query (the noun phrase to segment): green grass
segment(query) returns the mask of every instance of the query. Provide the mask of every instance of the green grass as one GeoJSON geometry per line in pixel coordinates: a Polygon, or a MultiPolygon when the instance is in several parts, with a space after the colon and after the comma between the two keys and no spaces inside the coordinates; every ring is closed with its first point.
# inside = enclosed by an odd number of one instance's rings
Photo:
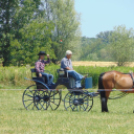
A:
{"type": "Polygon", "coordinates": [[[63,105],[63,101],[61,104],[58,110],[54,111],[53,111],[49,109],[46,111],[28,111],[24,109],[22,102],[22,97],[23,91],[15,90],[16,91],[8,90],[0,90],[0,134],[77,134],[109,134],[113,133],[128,134],[133,134],[134,114],[133,115],[134,103],[133,104],[134,100],[133,94],[130,94],[120,99],[116,100],[109,100],[108,104],[110,113],[101,113],[100,100],[98,97],[94,99],[94,105],[91,111],[89,112],[79,112],[65,111],[63,105]]]}
{"type": "MultiPolygon", "coordinates": [[[[30,67],[0,67],[0,89],[11,89],[12,86],[15,89],[24,89],[28,86],[32,84],[32,82],[30,81],[25,80],[24,77],[31,78],[31,76],[30,67]]],[[[90,75],[93,79],[93,85],[95,88],[98,84],[98,79],[99,75],[103,72],[114,70],[121,71],[119,72],[130,73],[128,72],[133,71],[134,73],[134,68],[132,67],[100,67],[84,66],[77,66],[79,67],[74,67],[75,70],[80,73],[89,73],[89,77],[90,75]]],[[[54,81],[56,82],[58,75],[56,70],[60,68],[59,65],[53,65],[51,66],[46,66],[45,69],[50,71],[54,76],[54,81]]]]}

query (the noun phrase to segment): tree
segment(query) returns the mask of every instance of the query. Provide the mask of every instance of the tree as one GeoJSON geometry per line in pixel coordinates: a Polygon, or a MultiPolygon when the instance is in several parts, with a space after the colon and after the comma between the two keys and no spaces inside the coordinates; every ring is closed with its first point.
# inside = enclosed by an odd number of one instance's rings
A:
{"type": "Polygon", "coordinates": [[[48,51],[53,59],[59,59],[63,56],[66,49],[72,49],[72,51],[78,49],[80,38],[78,31],[79,29],[79,22],[77,16],[77,14],[74,9],[74,0],[1,0],[0,3],[1,8],[0,21],[0,48],[1,56],[4,60],[3,62],[4,66],[12,64],[12,65],[16,65],[16,64],[20,65],[21,63],[26,64],[28,63],[33,64],[37,58],[36,56],[39,50],[43,50],[48,51]],[[62,42],[59,41],[62,40],[62,42]]]}
{"type": "Polygon", "coordinates": [[[43,19],[33,20],[30,24],[25,24],[24,28],[20,29],[19,33],[20,32],[22,36],[18,43],[18,40],[14,40],[11,42],[11,46],[12,48],[17,47],[18,49],[18,51],[11,49],[11,53],[14,60],[12,60],[13,65],[14,64],[17,62],[18,62],[20,66],[21,63],[25,64],[29,64],[28,63],[32,64],[36,61],[38,57],[37,58],[37,53],[42,50],[44,50],[50,54],[51,56],[51,58],[55,58],[54,50],[51,48],[51,44],[53,43],[50,37],[51,37],[51,31],[52,31],[54,27],[52,23],[48,23],[44,21],[41,20],[43,19]],[[17,57],[14,55],[18,55],[17,57]]]}
{"type": "Polygon", "coordinates": [[[125,26],[117,26],[119,27],[115,27],[113,32],[110,38],[110,48],[111,56],[114,62],[115,60],[119,66],[121,66],[125,64],[125,62],[132,61],[133,56],[134,40],[133,41],[134,37],[134,30],[132,29],[127,30],[125,26]]]}
{"type": "Polygon", "coordinates": [[[81,51],[81,59],[84,60],[98,60],[99,59],[97,55],[99,50],[103,47],[103,45],[101,39],[92,38],[88,38],[84,37],[82,38],[81,51]]]}
{"type": "Polygon", "coordinates": [[[98,38],[102,39],[102,43],[103,42],[106,44],[110,43],[109,42],[109,37],[111,36],[112,32],[113,31],[108,31],[104,32],[99,32],[101,33],[97,34],[97,38],[98,38]]]}
{"type": "MultiPolygon", "coordinates": [[[[0,13],[1,11],[0,18],[0,44],[1,58],[2,56],[4,60],[3,63],[4,66],[9,65],[12,61],[11,50],[11,42],[15,41],[16,43],[17,41],[19,42],[15,45],[20,45],[19,40],[21,38],[21,34],[19,33],[19,29],[20,29],[27,23],[29,23],[34,16],[34,14],[38,8],[39,4],[40,4],[40,0],[1,0],[0,3],[0,8],[1,6],[0,13]]],[[[18,50],[18,46],[15,46],[14,48],[17,52],[18,50]]]]}
{"type": "Polygon", "coordinates": [[[51,10],[49,12],[49,19],[53,21],[55,26],[52,36],[52,40],[55,42],[57,42],[57,44],[53,46],[53,48],[58,59],[62,58],[63,57],[65,52],[68,49],[72,49],[70,50],[74,51],[79,47],[80,43],[80,37],[77,33],[79,28],[79,16],[74,9],[74,0],[51,0],[47,3],[49,3],[49,7],[51,10]],[[62,43],[60,43],[60,40],[62,40],[62,43]]]}
{"type": "Polygon", "coordinates": [[[10,40],[12,37],[13,30],[12,29],[12,23],[13,17],[15,13],[15,10],[18,6],[18,0],[1,0],[0,3],[0,8],[1,6],[0,11],[0,48],[1,58],[2,56],[4,60],[3,63],[4,66],[9,64],[10,60],[10,48],[9,50],[10,44],[10,40]]]}

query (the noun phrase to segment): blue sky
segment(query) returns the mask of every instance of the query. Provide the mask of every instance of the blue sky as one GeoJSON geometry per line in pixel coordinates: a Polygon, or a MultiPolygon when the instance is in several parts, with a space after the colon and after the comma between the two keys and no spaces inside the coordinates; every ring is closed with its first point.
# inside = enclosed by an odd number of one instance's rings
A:
{"type": "Polygon", "coordinates": [[[129,28],[133,28],[134,30],[134,0],[75,0],[75,8],[78,13],[80,13],[81,17],[81,26],[82,36],[92,37],[96,37],[96,33],[97,34],[102,31],[104,31],[113,30],[114,26],[125,25],[129,30],[129,28]]]}

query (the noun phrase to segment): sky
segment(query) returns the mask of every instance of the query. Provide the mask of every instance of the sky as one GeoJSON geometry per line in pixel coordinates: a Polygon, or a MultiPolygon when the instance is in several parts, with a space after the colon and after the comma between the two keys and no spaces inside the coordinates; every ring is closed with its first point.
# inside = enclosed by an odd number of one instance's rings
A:
{"type": "Polygon", "coordinates": [[[82,36],[91,37],[96,37],[97,34],[101,32],[113,30],[114,27],[117,26],[123,25],[126,26],[127,29],[133,28],[134,30],[134,0],[75,0],[75,9],[80,15],[81,21],[80,19],[81,26],[80,24],[82,35],[82,36]]]}

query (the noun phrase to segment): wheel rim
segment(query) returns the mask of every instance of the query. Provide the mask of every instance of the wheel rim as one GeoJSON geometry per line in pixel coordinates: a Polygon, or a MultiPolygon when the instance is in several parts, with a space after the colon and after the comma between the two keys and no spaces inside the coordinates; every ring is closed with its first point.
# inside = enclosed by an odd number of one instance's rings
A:
{"type": "Polygon", "coordinates": [[[93,97],[92,96],[88,96],[89,101],[88,108],[88,112],[92,109],[93,105],[93,97]]]}
{"type": "Polygon", "coordinates": [[[80,91],[78,92],[80,93],[79,95],[77,91],[77,93],[74,92],[74,94],[73,92],[69,100],[70,106],[73,112],[74,111],[86,111],[88,107],[89,99],[87,95],[80,91]]]}
{"type": "Polygon", "coordinates": [[[67,111],[71,111],[69,110],[74,111],[90,111],[93,105],[93,98],[89,96],[82,91],[79,91],[75,92],[68,92],[65,97],[64,100],[64,106],[67,111]]]}
{"type": "Polygon", "coordinates": [[[70,102],[69,101],[72,94],[71,92],[68,92],[65,97],[64,100],[64,104],[65,110],[70,111],[71,109],[70,102]]]}
{"type": "Polygon", "coordinates": [[[56,110],[60,105],[62,96],[61,95],[61,91],[55,90],[51,90],[50,93],[50,106],[52,110],[56,110]]]}
{"type": "Polygon", "coordinates": [[[24,107],[25,107],[25,109],[29,110],[33,110],[37,109],[35,106],[34,102],[33,98],[34,100],[34,96],[35,90],[33,89],[36,89],[36,85],[33,85],[29,87],[24,91],[22,99],[24,107]]]}

